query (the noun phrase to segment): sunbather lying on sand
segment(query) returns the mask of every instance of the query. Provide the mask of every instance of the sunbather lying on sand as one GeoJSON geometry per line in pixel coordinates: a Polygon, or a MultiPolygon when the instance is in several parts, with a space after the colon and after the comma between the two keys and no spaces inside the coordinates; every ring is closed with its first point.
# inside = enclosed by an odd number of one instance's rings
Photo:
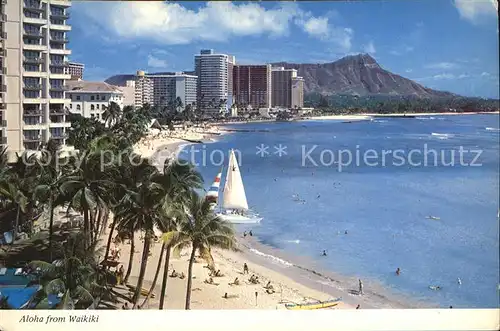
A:
{"type": "Polygon", "coordinates": [[[209,276],[216,277],[221,277],[225,276],[221,273],[220,269],[216,271],[214,270],[213,269],[209,276]]]}
{"type": "Polygon", "coordinates": [[[236,298],[240,297],[237,295],[228,295],[228,293],[226,292],[223,297],[223,298],[227,299],[236,298]]]}
{"type": "Polygon", "coordinates": [[[179,277],[180,279],[184,279],[185,277],[185,275],[182,271],[179,277]]]}
{"type": "Polygon", "coordinates": [[[234,281],[231,283],[229,283],[227,284],[231,286],[232,285],[240,285],[240,283],[238,277],[236,277],[234,281]]]}
{"type": "Polygon", "coordinates": [[[170,277],[175,278],[179,276],[179,274],[174,270],[176,269],[174,269],[171,274],[170,277]]]}
{"type": "Polygon", "coordinates": [[[268,288],[266,291],[266,293],[270,294],[274,294],[275,293],[274,289],[270,288],[272,289],[268,288]]]}
{"type": "Polygon", "coordinates": [[[208,280],[206,279],[205,278],[204,283],[211,285],[219,285],[219,283],[216,283],[214,282],[212,277],[211,276],[208,280]]]}

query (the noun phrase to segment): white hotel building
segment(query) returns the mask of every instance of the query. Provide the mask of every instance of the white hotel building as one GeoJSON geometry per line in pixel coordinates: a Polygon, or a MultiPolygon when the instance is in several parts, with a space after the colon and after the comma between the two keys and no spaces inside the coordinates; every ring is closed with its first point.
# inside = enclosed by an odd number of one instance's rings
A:
{"type": "Polygon", "coordinates": [[[35,150],[50,138],[58,140],[61,144],[65,143],[65,131],[70,125],[66,120],[65,108],[69,105],[65,97],[65,81],[71,77],[63,72],[71,52],[67,47],[67,32],[72,29],[67,23],[69,16],[67,11],[71,4],[70,0],[2,0],[0,4],[0,101],[1,127],[1,143],[8,146],[9,154],[26,150],[35,150]]]}
{"type": "Polygon", "coordinates": [[[135,86],[136,107],[140,107],[145,103],[149,103],[153,106],[165,107],[169,105],[170,102],[174,102],[178,97],[182,102],[183,107],[196,104],[197,88],[197,76],[189,75],[179,72],[172,74],[161,75],[151,74],[147,74],[142,71],[137,71],[135,86]]]}
{"type": "Polygon", "coordinates": [[[72,81],[67,81],[68,89],[66,93],[71,102],[69,106],[69,111],[74,114],[78,114],[84,117],[91,118],[95,118],[103,122],[102,113],[104,112],[111,102],[115,102],[122,109],[124,100],[122,90],[115,86],[102,82],[72,81]]]}
{"type": "Polygon", "coordinates": [[[235,63],[235,57],[224,54],[215,54],[213,49],[201,50],[200,54],[195,56],[195,73],[198,77],[197,105],[199,109],[212,115],[227,111],[232,106],[232,93],[233,88],[232,83],[233,71],[233,67],[235,63]],[[220,100],[227,100],[225,108],[219,108],[219,104],[220,100]]]}

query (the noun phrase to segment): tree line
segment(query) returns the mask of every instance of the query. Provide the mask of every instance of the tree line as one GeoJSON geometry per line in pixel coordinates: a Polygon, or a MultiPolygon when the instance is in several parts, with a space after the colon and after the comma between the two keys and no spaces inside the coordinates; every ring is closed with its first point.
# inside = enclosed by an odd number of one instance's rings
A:
{"type": "MultiPolygon", "coordinates": [[[[14,239],[18,238],[18,233],[22,231],[41,254],[39,259],[28,261],[15,261],[18,267],[23,263],[38,276],[32,281],[42,286],[30,304],[30,308],[48,308],[54,295],[61,298],[58,308],[75,309],[98,308],[103,301],[117,300],[113,288],[118,282],[116,275],[107,268],[113,238],[120,240],[130,239],[131,248],[129,260],[123,282],[128,284],[134,260],[134,252],[139,233],[143,239],[143,250],[139,274],[131,301],[134,309],[146,305],[155,286],[163,264],[162,285],[159,308],[164,308],[170,257],[185,248],[190,248],[185,308],[190,308],[193,263],[197,252],[214,268],[211,247],[230,249],[236,246],[232,227],[214,214],[205,198],[199,195],[204,185],[202,176],[191,164],[170,159],[158,167],[151,160],[134,153],[134,145],[147,135],[150,123],[156,114],[149,104],[137,109],[125,106],[123,110],[112,102],[103,114],[104,124],[94,118],[72,117],[67,141],[78,150],[72,155],[61,153],[60,146],[51,139],[36,153],[22,152],[13,163],[8,161],[5,147],[0,152],[0,232],[12,231],[14,239]],[[63,237],[56,235],[55,212],[57,208],[80,214],[79,226],[63,237]],[[153,283],[145,299],[139,302],[147,265],[152,262],[149,253],[155,241],[161,242],[161,250],[153,283]],[[44,214],[48,214],[48,228],[36,233],[35,226],[44,214]],[[99,245],[106,229],[110,229],[104,245],[99,245]],[[155,229],[163,233],[161,238],[155,238],[155,229]],[[48,234],[40,245],[40,233],[48,234]]],[[[5,297],[0,306],[6,306],[5,297]]]]}

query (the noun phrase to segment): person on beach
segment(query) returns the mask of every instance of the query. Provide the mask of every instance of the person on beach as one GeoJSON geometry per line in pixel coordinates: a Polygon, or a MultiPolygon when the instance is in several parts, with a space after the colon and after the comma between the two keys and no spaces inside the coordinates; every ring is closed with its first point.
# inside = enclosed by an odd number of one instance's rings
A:
{"type": "Polygon", "coordinates": [[[247,232],[245,230],[243,234],[244,238],[247,236],[247,232]]]}
{"type": "Polygon", "coordinates": [[[250,230],[249,233],[250,236],[253,236],[252,230],[250,230]]]}
{"type": "Polygon", "coordinates": [[[129,309],[128,304],[126,301],[124,305],[122,305],[122,309],[124,310],[128,310],[129,309]]]}
{"type": "Polygon", "coordinates": [[[356,309],[360,309],[360,305],[359,303],[356,307],[356,309]]]}
{"type": "Polygon", "coordinates": [[[323,251],[322,255],[325,256],[327,256],[326,250],[323,250],[323,251]]]}
{"type": "Polygon", "coordinates": [[[400,268],[398,267],[396,271],[396,275],[398,275],[399,277],[400,273],[400,268]]]}
{"type": "Polygon", "coordinates": [[[359,281],[359,294],[362,295],[363,295],[363,284],[360,278],[359,281]]]}
{"type": "Polygon", "coordinates": [[[249,269],[247,264],[245,263],[244,262],[243,270],[243,274],[247,274],[249,273],[249,269]]]}
{"type": "Polygon", "coordinates": [[[179,276],[175,269],[171,272],[173,273],[169,276],[173,278],[174,278],[179,276]]]}

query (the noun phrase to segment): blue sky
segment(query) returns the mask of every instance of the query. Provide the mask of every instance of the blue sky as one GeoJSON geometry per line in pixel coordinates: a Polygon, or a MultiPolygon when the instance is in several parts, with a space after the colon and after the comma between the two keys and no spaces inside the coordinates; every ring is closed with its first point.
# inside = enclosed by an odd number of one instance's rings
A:
{"type": "Polygon", "coordinates": [[[369,53],[386,69],[430,87],[470,96],[499,97],[498,36],[497,14],[493,4],[496,0],[394,0],[388,1],[326,2],[186,2],[172,3],[148,1],[138,2],[73,2],[70,23],[73,27],[70,37],[71,60],[86,64],[85,80],[103,80],[114,74],[134,72],[139,69],[151,72],[193,70],[194,55],[202,48],[212,48],[221,53],[235,55],[237,63],[250,64],[283,61],[299,63],[314,63],[331,62],[349,54],[369,53]]]}

